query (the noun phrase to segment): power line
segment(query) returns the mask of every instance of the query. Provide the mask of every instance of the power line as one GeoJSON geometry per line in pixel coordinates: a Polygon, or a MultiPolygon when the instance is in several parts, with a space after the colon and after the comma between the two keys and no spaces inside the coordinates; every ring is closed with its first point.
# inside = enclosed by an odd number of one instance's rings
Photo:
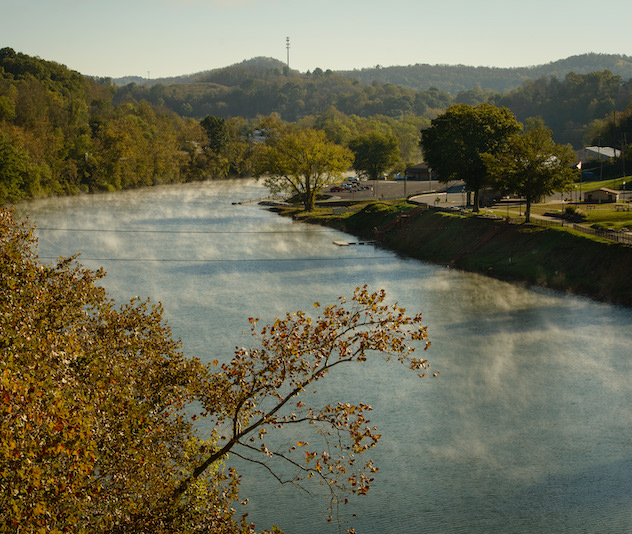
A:
{"type": "MultiPolygon", "coordinates": [[[[264,262],[308,262],[317,261],[322,262],[346,260],[384,260],[389,258],[381,256],[361,256],[334,257],[330,258],[320,257],[290,258],[260,258],[248,259],[244,258],[228,259],[192,259],[188,258],[184,259],[172,258],[89,258],[80,256],[76,259],[82,261],[117,262],[147,262],[170,263],[241,263],[264,262]]],[[[38,259],[45,260],[58,260],[60,256],[38,256],[38,259]]]]}
{"type": "MultiPolygon", "coordinates": [[[[297,230],[275,230],[271,231],[251,230],[238,231],[232,230],[228,231],[204,230],[166,230],[122,229],[105,229],[73,228],[58,228],[36,227],[34,231],[55,231],[97,233],[137,233],[192,234],[290,234],[297,233],[297,230]]],[[[335,233],[335,230],[318,230],[311,233],[335,233]]]]}

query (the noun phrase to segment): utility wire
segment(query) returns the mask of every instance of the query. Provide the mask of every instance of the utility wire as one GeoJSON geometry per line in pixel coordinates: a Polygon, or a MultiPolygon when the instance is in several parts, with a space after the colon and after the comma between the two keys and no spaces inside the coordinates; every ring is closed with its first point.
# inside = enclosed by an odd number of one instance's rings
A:
{"type": "MultiPolygon", "coordinates": [[[[121,229],[93,229],[71,228],[43,228],[37,227],[35,231],[55,231],[78,232],[115,233],[138,233],[193,234],[288,234],[297,233],[297,230],[280,230],[268,231],[246,230],[242,231],[238,230],[225,231],[197,230],[165,230],[121,229]]],[[[311,233],[335,233],[335,230],[318,230],[311,233]]]]}
{"type": "MultiPolygon", "coordinates": [[[[242,259],[180,259],[158,258],[89,258],[80,256],[76,259],[81,262],[88,261],[111,262],[153,262],[176,263],[230,263],[263,262],[285,262],[318,261],[322,262],[346,260],[384,260],[389,258],[381,256],[355,256],[329,258],[319,257],[295,258],[264,258],[242,259]]],[[[58,260],[60,256],[38,256],[38,259],[45,260],[58,260]]]]}

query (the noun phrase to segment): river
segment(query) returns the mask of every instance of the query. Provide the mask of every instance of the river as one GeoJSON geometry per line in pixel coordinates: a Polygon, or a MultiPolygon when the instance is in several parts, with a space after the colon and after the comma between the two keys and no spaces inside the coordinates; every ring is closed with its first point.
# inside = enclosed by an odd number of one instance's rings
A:
{"type": "Polygon", "coordinates": [[[576,297],[522,287],[404,258],[371,245],[335,246],[333,240],[357,241],[352,237],[330,229],[293,222],[251,203],[233,204],[266,194],[261,185],[253,181],[228,181],[151,188],[132,192],[35,201],[18,205],[17,213],[28,214],[37,226],[40,256],[44,261],[81,252],[80,262],[93,269],[103,265],[109,274],[103,282],[110,295],[122,303],[137,295],[162,302],[175,337],[182,338],[184,352],[208,360],[228,360],[235,346],[247,344],[248,316],[267,322],[287,311],[310,310],[312,302],[329,303],[366,283],[371,290],[385,288],[389,301],[397,301],[412,314],[422,311],[432,345],[425,355],[439,377],[421,379],[397,364],[359,365],[329,379],[319,394],[340,400],[364,400],[374,407],[372,420],[384,436],[371,455],[380,469],[368,495],[352,499],[340,511],[340,522],[326,523],[328,500],[324,494],[308,495],[289,485],[282,486],[253,465],[238,465],[243,476],[242,495],[251,501],[237,512],[247,512],[260,530],[276,523],[288,533],[336,532],[351,525],[359,532],[419,533],[632,532],[632,310],[576,297]]]}

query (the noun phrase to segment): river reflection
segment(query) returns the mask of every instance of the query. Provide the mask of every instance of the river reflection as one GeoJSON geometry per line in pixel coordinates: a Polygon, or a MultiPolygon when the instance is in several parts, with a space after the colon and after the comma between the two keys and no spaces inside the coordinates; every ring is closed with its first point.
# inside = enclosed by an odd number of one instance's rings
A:
{"type": "MultiPolygon", "coordinates": [[[[440,376],[421,380],[397,365],[370,364],[347,369],[323,388],[321,395],[351,401],[361,399],[371,404],[383,437],[372,456],[381,469],[368,496],[355,499],[340,511],[342,526],[353,526],[360,532],[630,532],[632,528],[632,407],[631,310],[539,290],[534,291],[486,278],[404,259],[371,246],[335,247],[332,241],[353,238],[329,229],[294,223],[251,204],[233,205],[237,201],[265,194],[259,184],[241,181],[178,186],[109,195],[41,201],[20,205],[18,211],[29,214],[37,225],[41,257],[50,258],[82,252],[81,261],[90,268],[104,265],[109,274],[104,283],[112,297],[124,301],[136,295],[162,301],[175,336],[182,338],[185,352],[208,360],[229,358],[234,347],[248,342],[242,335],[250,315],[268,321],[286,311],[309,309],[312,301],[331,302],[365,282],[373,289],[383,288],[412,314],[422,310],[432,344],[426,355],[440,376]]],[[[262,529],[276,523],[288,533],[338,532],[338,525],[325,523],[328,502],[324,495],[309,496],[292,487],[282,486],[252,466],[239,466],[244,476],[242,494],[251,501],[243,510],[262,529]]]]}

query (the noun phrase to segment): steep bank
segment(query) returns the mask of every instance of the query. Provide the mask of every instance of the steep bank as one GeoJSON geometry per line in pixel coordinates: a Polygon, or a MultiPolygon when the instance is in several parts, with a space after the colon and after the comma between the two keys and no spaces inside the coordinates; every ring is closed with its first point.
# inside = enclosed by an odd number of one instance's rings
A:
{"type": "Polygon", "coordinates": [[[374,239],[374,228],[384,229],[380,236],[381,245],[404,255],[430,262],[488,275],[501,279],[545,287],[587,296],[601,301],[628,306],[632,306],[632,247],[607,241],[590,238],[566,228],[545,228],[528,225],[517,225],[481,217],[465,217],[431,210],[419,211],[404,202],[394,206],[376,202],[353,214],[330,216],[300,216],[301,220],[335,227],[365,239],[374,239]]]}

